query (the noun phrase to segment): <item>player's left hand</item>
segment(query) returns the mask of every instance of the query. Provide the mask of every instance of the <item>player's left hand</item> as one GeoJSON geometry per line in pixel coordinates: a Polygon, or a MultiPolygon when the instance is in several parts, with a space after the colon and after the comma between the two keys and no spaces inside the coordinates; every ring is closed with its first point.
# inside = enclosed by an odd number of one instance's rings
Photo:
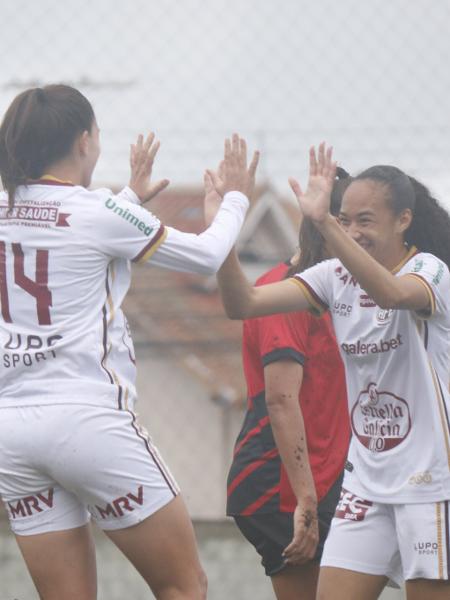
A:
{"type": "Polygon", "coordinates": [[[324,142],[319,145],[318,153],[317,157],[315,148],[311,147],[309,155],[310,162],[309,167],[309,178],[306,192],[303,192],[297,180],[293,178],[289,178],[290,185],[296,197],[304,217],[310,218],[314,223],[319,224],[325,220],[329,214],[331,192],[333,187],[336,173],[336,162],[333,161],[333,151],[332,147],[326,147],[324,142]]]}
{"type": "Polygon", "coordinates": [[[138,136],[136,144],[131,144],[130,149],[130,163],[131,173],[129,186],[138,196],[142,204],[148,202],[169,185],[169,179],[164,179],[155,183],[151,183],[151,178],[153,163],[160,145],[159,141],[155,141],[155,135],[152,131],[147,137],[145,143],[142,133],[138,136]]]}

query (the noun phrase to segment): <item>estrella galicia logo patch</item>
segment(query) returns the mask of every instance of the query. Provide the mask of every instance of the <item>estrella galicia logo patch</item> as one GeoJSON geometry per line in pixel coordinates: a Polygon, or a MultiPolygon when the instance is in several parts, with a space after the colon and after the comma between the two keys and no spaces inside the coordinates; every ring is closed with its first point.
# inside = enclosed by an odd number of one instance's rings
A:
{"type": "Polygon", "coordinates": [[[384,452],[397,446],[403,442],[409,434],[411,429],[411,418],[408,403],[403,399],[387,391],[379,391],[375,383],[370,383],[367,389],[361,391],[351,411],[351,422],[354,433],[361,444],[374,453],[384,452]]]}

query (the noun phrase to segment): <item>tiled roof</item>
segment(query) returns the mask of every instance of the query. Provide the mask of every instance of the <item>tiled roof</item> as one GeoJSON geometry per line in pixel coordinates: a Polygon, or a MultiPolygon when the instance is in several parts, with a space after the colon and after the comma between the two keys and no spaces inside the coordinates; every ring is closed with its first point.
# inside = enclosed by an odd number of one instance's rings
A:
{"type": "Polygon", "coordinates": [[[132,286],[124,304],[124,309],[131,327],[136,348],[149,347],[191,372],[194,377],[201,380],[210,391],[211,395],[219,395],[225,387],[230,386],[235,389],[235,394],[241,398],[245,395],[245,386],[242,374],[240,349],[241,331],[241,323],[229,320],[225,315],[217,292],[205,293],[198,284],[203,278],[190,275],[181,274],[145,265],[139,265],[134,269],[132,286]]]}

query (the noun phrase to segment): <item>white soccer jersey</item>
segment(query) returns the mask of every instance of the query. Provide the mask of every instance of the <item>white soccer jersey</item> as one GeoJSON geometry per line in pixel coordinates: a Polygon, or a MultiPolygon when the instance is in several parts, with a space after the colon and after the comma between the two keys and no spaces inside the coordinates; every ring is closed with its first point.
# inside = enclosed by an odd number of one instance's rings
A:
{"type": "Polygon", "coordinates": [[[14,209],[9,213],[6,193],[0,193],[0,407],[68,402],[132,409],[135,398],[135,363],[133,347],[126,319],[120,308],[130,283],[130,262],[151,260],[155,265],[196,273],[213,273],[218,269],[236,240],[249,202],[240,192],[227,193],[212,226],[200,235],[184,233],[162,225],[156,217],[130,200],[131,190],[118,196],[105,189],[94,191],[48,179],[18,189],[14,209]]]}
{"type": "Polygon", "coordinates": [[[450,402],[449,395],[450,305],[450,276],[446,265],[431,254],[419,253],[413,247],[404,262],[392,273],[414,277],[424,285],[430,297],[431,313],[428,317],[409,310],[381,310],[364,291],[338,259],[328,260],[297,275],[295,281],[299,283],[316,313],[329,308],[345,367],[350,416],[353,433],[344,487],[368,500],[389,503],[401,503],[439,501],[450,498],[450,402]]]}

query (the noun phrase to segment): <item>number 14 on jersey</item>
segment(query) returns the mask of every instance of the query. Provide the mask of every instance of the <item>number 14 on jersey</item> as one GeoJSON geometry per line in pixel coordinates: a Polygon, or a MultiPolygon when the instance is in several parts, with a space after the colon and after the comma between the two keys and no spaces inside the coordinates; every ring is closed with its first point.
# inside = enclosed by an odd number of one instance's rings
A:
{"type": "Polygon", "coordinates": [[[48,271],[49,251],[41,249],[35,250],[35,280],[31,279],[26,275],[24,266],[25,256],[23,249],[20,243],[15,243],[7,244],[0,240],[0,291],[1,311],[4,321],[8,323],[14,323],[11,314],[10,296],[11,290],[8,289],[7,278],[7,268],[13,268],[14,288],[18,287],[25,292],[35,298],[37,315],[39,325],[51,325],[50,310],[50,306],[52,306],[52,294],[48,287],[48,271]]]}

